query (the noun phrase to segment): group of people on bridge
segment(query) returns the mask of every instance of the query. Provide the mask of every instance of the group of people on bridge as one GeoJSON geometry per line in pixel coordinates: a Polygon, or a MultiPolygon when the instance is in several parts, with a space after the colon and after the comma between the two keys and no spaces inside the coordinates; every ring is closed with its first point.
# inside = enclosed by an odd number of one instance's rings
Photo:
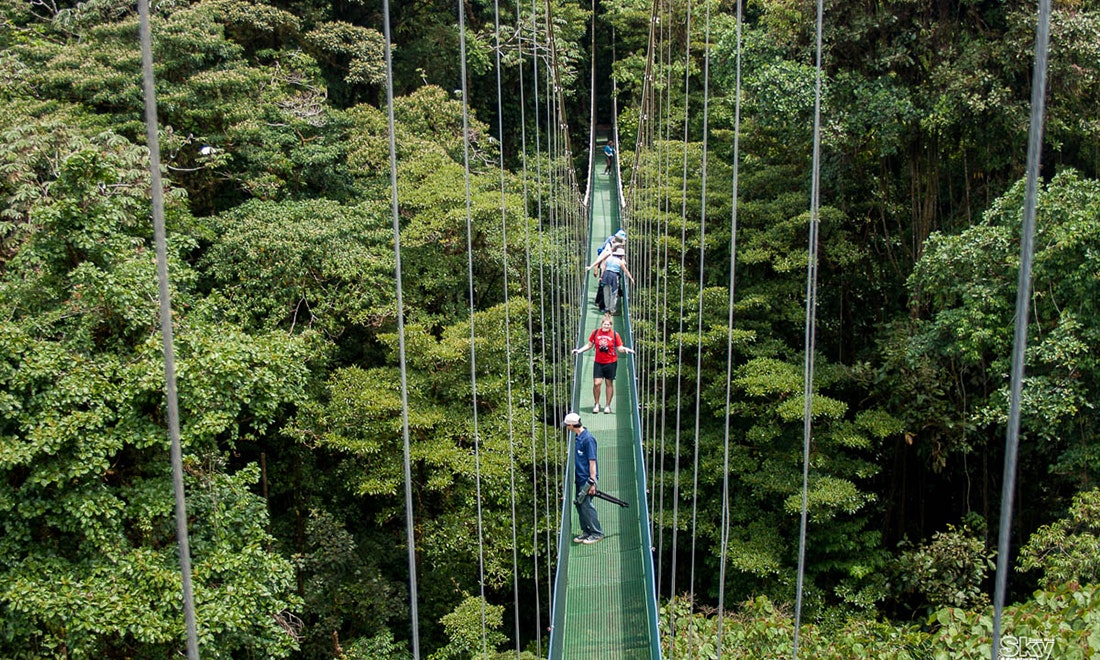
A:
{"type": "Polygon", "coordinates": [[[603,246],[597,250],[597,258],[585,269],[592,272],[594,277],[599,279],[595,301],[596,306],[603,312],[616,313],[622,287],[622,276],[624,275],[634,284],[634,278],[626,264],[626,255],[625,251],[626,237],[626,231],[621,229],[604,240],[603,246]]]}
{"type": "MultiPolygon", "coordinates": [[[[573,355],[579,355],[595,347],[593,393],[594,404],[591,412],[598,415],[601,411],[600,399],[602,389],[606,392],[602,412],[610,415],[619,354],[633,354],[634,350],[625,346],[619,333],[614,330],[613,315],[616,311],[624,274],[633,284],[634,279],[626,264],[625,254],[626,232],[621,229],[606,239],[595,261],[587,267],[600,282],[594,302],[603,314],[598,327],[591,332],[585,345],[572,350],[573,355]]],[[[598,478],[597,443],[590,431],[584,427],[580,415],[575,412],[569,412],[562,423],[575,434],[575,491],[574,504],[577,509],[582,531],[573,539],[574,543],[592,544],[604,539],[604,534],[592,499],[596,497],[598,478]]]]}

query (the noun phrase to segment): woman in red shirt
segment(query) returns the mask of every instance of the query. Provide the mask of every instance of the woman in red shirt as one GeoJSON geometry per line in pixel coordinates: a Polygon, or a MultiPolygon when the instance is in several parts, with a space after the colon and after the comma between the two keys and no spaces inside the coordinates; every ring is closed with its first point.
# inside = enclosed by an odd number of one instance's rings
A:
{"type": "Polygon", "coordinates": [[[611,413],[610,405],[614,392],[614,383],[617,367],[617,353],[624,353],[634,354],[634,349],[625,347],[619,334],[613,330],[613,321],[610,314],[605,314],[601,320],[600,327],[592,332],[585,346],[573,349],[572,354],[577,355],[583,353],[589,349],[595,347],[594,383],[593,389],[594,403],[593,412],[597,414],[600,410],[600,390],[605,380],[607,381],[605,405],[603,409],[603,413],[611,413]]]}

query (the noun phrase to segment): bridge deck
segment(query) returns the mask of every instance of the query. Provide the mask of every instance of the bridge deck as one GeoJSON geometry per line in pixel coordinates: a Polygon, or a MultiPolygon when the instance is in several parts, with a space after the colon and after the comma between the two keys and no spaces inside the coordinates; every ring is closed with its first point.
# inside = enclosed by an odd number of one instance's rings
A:
{"type": "MultiPolygon", "coordinates": [[[[645,498],[644,457],[641,450],[633,356],[620,355],[611,414],[592,413],[593,354],[590,350],[581,356],[577,364],[574,408],[597,440],[601,490],[629,502],[627,509],[599,499],[594,500],[606,538],[593,545],[573,544],[572,540],[581,530],[573,504],[572,467],[568,469],[566,504],[569,526],[563,527],[559,544],[560,551],[556,583],[550,657],[573,659],[651,659],[660,657],[650,536],[645,498]]],[[[589,262],[595,259],[598,246],[619,227],[618,195],[614,177],[602,174],[603,162],[599,157],[592,186],[589,262]]],[[[596,328],[601,316],[593,301],[597,283],[596,278],[586,277],[583,338],[596,328]]],[[[627,305],[622,304],[615,328],[629,347],[631,343],[627,305]]]]}

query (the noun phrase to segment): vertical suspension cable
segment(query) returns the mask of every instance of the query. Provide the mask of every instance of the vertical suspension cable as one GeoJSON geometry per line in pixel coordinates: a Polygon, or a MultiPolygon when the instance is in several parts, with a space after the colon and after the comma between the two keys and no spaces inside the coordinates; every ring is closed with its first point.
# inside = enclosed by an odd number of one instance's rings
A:
{"type": "Polygon", "coordinates": [[[507,210],[506,206],[503,117],[501,48],[500,37],[500,15],[499,0],[494,0],[494,27],[497,105],[501,226],[503,299],[505,314],[505,348],[507,416],[511,525],[512,542],[513,604],[515,647],[517,660],[521,651],[520,626],[518,544],[516,504],[515,451],[511,354],[511,309],[509,303],[509,248],[507,230],[507,210]]]}
{"type": "MultiPolygon", "coordinates": [[[[653,66],[655,42],[656,20],[660,0],[653,0],[650,14],[646,62],[643,77],[641,97],[639,105],[639,117],[633,163],[631,170],[631,179],[628,189],[632,196],[638,186],[637,179],[639,175],[639,168],[642,151],[642,145],[648,143],[644,136],[650,125],[650,100],[653,93],[653,66]]],[[[633,200],[630,206],[635,207],[633,200]]]]}
{"type": "MultiPolygon", "coordinates": [[[[531,244],[530,223],[527,217],[527,206],[529,195],[527,162],[528,158],[526,102],[526,84],[524,76],[522,25],[522,12],[520,2],[516,0],[516,16],[520,59],[519,74],[522,187],[524,206],[524,262],[525,290],[527,295],[528,383],[530,395],[534,396],[537,390],[534,372],[534,292],[532,286],[531,244]]],[[[536,632],[535,636],[537,655],[541,657],[542,626],[541,617],[542,608],[539,575],[540,550],[539,537],[539,495],[540,491],[537,449],[538,428],[536,407],[532,399],[530,410],[530,429],[532,484],[532,563],[533,571],[536,632]]],[[[532,59],[537,58],[536,44],[532,43],[532,59]]],[[[535,39],[536,26],[532,17],[532,39],[535,39]]]]}
{"type": "Polygon", "coordinates": [[[650,520],[654,526],[654,532],[657,561],[657,585],[660,592],[663,567],[663,542],[664,456],[662,419],[664,404],[664,390],[658,387],[665,364],[664,307],[660,305],[662,293],[662,276],[666,271],[660,258],[661,247],[667,243],[661,239],[662,206],[663,194],[661,186],[665,170],[661,166],[663,142],[666,75],[664,55],[664,4],[662,0],[654,0],[654,16],[652,20],[656,23],[653,57],[656,61],[653,74],[655,90],[651,107],[651,148],[649,156],[651,164],[646,173],[646,184],[650,191],[651,218],[646,236],[651,275],[652,289],[649,298],[650,317],[653,327],[652,373],[649,379],[650,421],[647,435],[651,448],[653,468],[651,473],[657,480],[655,497],[651,498],[650,520]],[[657,85],[658,71],[661,78],[661,86],[657,85]],[[650,239],[650,234],[657,236],[656,240],[650,239]]]}
{"type": "MultiPolygon", "coordinates": [[[[550,236],[556,236],[558,213],[558,194],[556,186],[559,179],[557,153],[555,148],[558,127],[557,123],[553,75],[552,48],[550,34],[552,22],[550,11],[549,0],[545,3],[547,32],[547,49],[550,54],[551,60],[547,67],[545,86],[547,119],[546,148],[548,162],[546,183],[550,236]]],[[[560,288],[558,276],[559,265],[553,260],[549,274],[550,286],[550,302],[549,309],[551,329],[547,362],[550,367],[550,398],[551,418],[555,420],[561,419],[560,398],[559,363],[558,359],[561,328],[558,316],[560,288]]],[[[560,454],[563,450],[555,447],[552,455],[555,479],[553,494],[561,492],[563,480],[560,470],[560,454]]],[[[555,528],[560,528],[563,523],[560,509],[556,511],[555,528]]]]}
{"type": "MultiPolygon", "coordinates": [[[[667,403],[669,363],[668,337],[669,245],[668,239],[671,196],[663,191],[667,189],[671,170],[672,90],[672,40],[673,8],[670,2],[667,6],[668,12],[665,60],[665,111],[663,117],[663,153],[658,156],[664,162],[660,169],[661,213],[663,222],[661,234],[660,272],[663,276],[661,293],[662,301],[660,306],[662,334],[661,345],[661,396],[659,429],[661,464],[661,487],[660,510],[662,522],[665,517],[665,469],[667,461],[666,445],[668,408],[667,403]]],[[[659,535],[658,552],[659,556],[664,557],[664,530],[667,525],[662,524],[659,535]]],[[[669,602],[671,603],[674,595],[670,590],[669,602]]]]}
{"type": "Polygon", "coordinates": [[[994,602],[993,632],[991,658],[997,660],[999,651],[1003,608],[1006,595],[1010,544],[1021,413],[1021,397],[1025,366],[1034,240],[1037,191],[1042,145],[1051,0],[1040,0],[1039,7],[1032,81],[1031,110],[1027,158],[1027,179],[1021,233],[1021,251],[1018,277],[1010,391],[1010,402],[1003,475],[994,602]]]}
{"type": "Polygon", "coordinates": [[[595,177],[596,128],[597,124],[596,107],[596,11],[595,6],[593,2],[589,25],[590,49],[591,57],[590,61],[589,84],[590,95],[589,114],[588,165],[586,172],[586,189],[583,200],[582,206],[590,208],[593,203],[593,188],[595,177]]]}
{"type": "Polygon", "coordinates": [[[822,65],[823,0],[817,0],[815,89],[811,194],[808,251],[805,330],[803,463],[803,471],[794,629],[793,640],[793,659],[797,660],[805,569],[805,553],[808,518],[808,491],[810,451],[812,436],[812,412],[817,293],[820,175],[820,120],[822,65]]]}
{"type": "Polygon", "coordinates": [[[742,4],[738,2],[736,24],[736,42],[735,101],[732,176],[732,197],[731,202],[727,337],[727,363],[725,382],[725,403],[724,416],[721,527],[717,637],[716,648],[717,657],[721,658],[725,611],[725,592],[730,520],[730,497],[729,464],[731,401],[733,351],[733,335],[738,217],[739,183],[739,149],[741,106],[741,54],[742,4]]]}
{"type": "MultiPolygon", "coordinates": [[[[698,500],[701,400],[702,384],[701,380],[703,345],[703,293],[705,285],[705,259],[707,189],[709,84],[710,42],[710,3],[706,1],[704,50],[703,93],[703,115],[702,138],[699,249],[699,264],[697,322],[697,351],[694,413],[695,417],[694,430],[693,477],[692,493],[691,554],[689,591],[695,594],[695,577],[698,500]]],[[[690,634],[694,633],[694,624],[690,634]]]]}
{"type": "MultiPolygon", "coordinates": [[[[683,118],[683,132],[681,182],[681,225],[678,321],[676,367],[676,397],[673,490],[672,544],[670,598],[674,600],[677,574],[678,548],[678,524],[680,493],[680,459],[682,432],[682,396],[683,384],[682,380],[683,344],[686,261],[687,189],[688,168],[687,147],[689,139],[689,133],[691,34],[692,0],[686,2],[683,118]]],[[[674,613],[674,609],[670,607],[670,644],[674,642],[676,635],[674,613]]],[[[693,601],[689,601],[689,608],[693,611],[693,601]]]]}
{"type": "MultiPolygon", "coordinates": [[[[620,226],[629,227],[628,234],[634,234],[634,242],[630,252],[637,274],[630,306],[633,337],[635,351],[633,381],[638,409],[638,432],[641,439],[642,467],[646,476],[646,489],[648,493],[651,476],[648,463],[647,446],[644,439],[646,406],[644,381],[642,375],[647,369],[647,350],[643,347],[646,337],[644,327],[646,322],[645,307],[645,291],[647,284],[645,271],[647,267],[644,248],[645,244],[641,224],[643,216],[636,213],[639,200],[635,187],[637,180],[638,159],[643,143],[640,136],[645,126],[644,103],[639,103],[638,124],[633,140],[633,161],[627,172],[631,173],[626,184],[622,184],[623,167],[620,161],[618,171],[621,200],[620,207],[620,226]]],[[[616,100],[615,106],[616,124],[619,113],[617,99],[619,94],[618,79],[613,77],[613,96],[616,100]]],[[[624,151],[621,137],[616,140],[621,162],[624,151]]],[[[643,74],[642,95],[643,99],[647,89],[645,74],[643,74]]],[[[649,65],[649,45],[647,41],[647,70],[649,65]]],[[[649,520],[649,527],[652,532],[652,520],[649,520]]]]}
{"type": "Polygon", "coordinates": [[[639,274],[643,282],[638,291],[645,296],[639,308],[643,319],[641,340],[634,343],[642,348],[639,372],[641,383],[639,395],[644,407],[640,417],[641,435],[648,449],[646,453],[649,496],[649,531],[651,543],[650,553],[654,552],[657,522],[654,517],[655,498],[654,480],[657,473],[657,444],[653,435],[656,406],[655,380],[657,349],[656,328],[657,316],[654,295],[657,290],[655,283],[657,270],[654,264],[654,244],[651,235],[656,217],[656,205],[651,172],[654,168],[654,142],[653,127],[656,120],[654,116],[654,62],[657,46],[656,33],[660,0],[653,0],[650,17],[646,68],[638,134],[631,180],[631,207],[635,214],[641,209],[645,209],[640,229],[634,222],[636,240],[641,243],[642,266],[639,274]],[[640,158],[645,149],[645,162],[640,158]],[[645,173],[639,172],[644,162],[645,173]]]}
{"type": "MultiPolygon", "coordinates": [[[[559,68],[551,1],[545,2],[548,46],[550,61],[548,73],[548,101],[554,110],[551,124],[554,129],[550,135],[558,145],[558,149],[554,149],[551,143],[550,150],[561,174],[551,181],[553,196],[553,224],[556,229],[563,215],[567,219],[574,216],[575,206],[572,202],[577,199],[578,188],[572,165],[572,157],[564,112],[564,101],[559,68]]],[[[555,311],[554,375],[555,373],[554,406],[555,419],[560,419],[566,410],[559,407],[562,399],[558,394],[563,386],[557,377],[562,362],[556,358],[563,353],[566,340],[565,333],[573,326],[567,324],[562,296],[566,288],[564,281],[565,274],[559,264],[555,269],[555,311]]],[[[558,454],[558,493],[564,493],[569,448],[566,441],[558,454]]],[[[584,266],[584,258],[580,257],[578,244],[578,263],[572,273],[584,266]]],[[[564,523],[559,509],[559,527],[564,523]]]]}
{"type": "MultiPolygon", "coordinates": [[[[646,376],[644,385],[645,389],[646,412],[642,419],[643,438],[649,448],[649,484],[652,492],[656,475],[656,445],[653,434],[655,414],[655,374],[657,369],[656,308],[654,295],[657,291],[656,283],[655,248],[657,241],[653,240],[654,224],[657,220],[656,205],[656,193],[653,174],[656,170],[656,145],[654,127],[657,123],[656,111],[657,103],[656,75],[658,51],[658,36],[660,0],[652,0],[647,55],[647,77],[648,93],[643,95],[643,121],[646,133],[640,133],[635,150],[635,165],[632,169],[632,179],[641,182],[630,186],[639,191],[631,194],[644,197],[643,202],[635,201],[632,205],[634,209],[645,209],[641,238],[644,266],[641,270],[645,284],[646,301],[642,308],[651,335],[648,344],[643,344],[645,362],[642,371],[646,376]],[[640,156],[643,152],[643,145],[645,150],[644,170],[640,156]]],[[[656,522],[653,515],[654,498],[651,491],[650,502],[650,513],[651,539],[656,537],[656,522]]]]}
{"type": "Polygon", "coordinates": [[[398,338],[402,420],[403,456],[407,558],[409,573],[411,638],[414,660],[420,660],[420,646],[418,616],[418,596],[413,509],[408,406],[408,395],[402,272],[395,136],[394,103],[389,0],[383,0],[384,47],[386,71],[387,115],[391,194],[391,206],[394,244],[396,295],[396,317],[398,329],[398,338]]]}
{"type": "MultiPolygon", "coordinates": [[[[552,392],[548,384],[547,365],[550,361],[546,347],[551,344],[554,331],[552,324],[547,334],[547,321],[549,314],[547,308],[546,240],[550,225],[546,221],[551,200],[547,197],[546,204],[542,204],[547,188],[542,175],[542,157],[541,110],[546,107],[547,132],[550,131],[550,97],[545,90],[542,96],[548,100],[540,102],[539,91],[542,81],[539,77],[538,56],[532,58],[533,74],[532,87],[535,92],[535,118],[536,182],[538,191],[539,243],[539,319],[540,339],[539,343],[540,373],[542,380],[542,420],[550,419],[552,414],[548,407],[552,405],[552,392]]],[[[553,573],[552,567],[555,560],[552,554],[553,542],[552,531],[560,526],[560,515],[558,509],[552,505],[552,495],[558,492],[558,474],[550,470],[551,452],[549,434],[543,425],[542,432],[542,477],[545,483],[542,491],[544,508],[549,523],[543,531],[546,544],[547,581],[553,573]]],[[[538,41],[538,0],[531,0],[531,24],[538,41]]],[[[547,179],[550,179],[550,155],[548,151],[547,156],[547,179]]],[[[543,49],[550,51],[548,45],[543,49]]]]}
{"type": "MultiPolygon", "coordinates": [[[[565,106],[553,17],[553,4],[547,0],[548,26],[555,113],[555,161],[558,165],[557,192],[555,196],[559,234],[568,239],[578,226],[578,216],[575,204],[579,190],[572,161],[572,150],[565,113],[565,106]]],[[[578,262],[574,268],[569,268],[568,263],[559,265],[555,270],[557,286],[555,287],[556,299],[555,309],[559,316],[557,341],[554,352],[554,366],[560,375],[559,386],[564,393],[572,379],[567,372],[572,369],[572,362],[556,359],[566,352],[566,345],[572,345],[568,336],[579,320],[575,310],[568,304],[576,293],[571,281],[578,268],[583,268],[585,261],[580,255],[582,251],[575,234],[567,244],[573,245],[578,262]]],[[[568,409],[567,404],[556,411],[555,419],[560,419],[568,409]]],[[[561,455],[563,469],[568,458],[568,448],[564,446],[561,455]]],[[[555,397],[556,402],[562,402],[566,397],[555,397]]]]}
{"type": "Polygon", "coordinates": [[[165,368],[165,386],[167,422],[170,441],[170,451],[177,543],[180,565],[187,651],[189,660],[198,660],[199,656],[187,519],[186,502],[184,489],[177,389],[175,370],[171,299],[168,275],[166,232],[160,160],[157,108],[153,64],[150,9],[148,0],[139,0],[140,42],[142,64],[146,135],[150,157],[150,190],[155,242],[159,292],[160,321],[165,368]]]}
{"type": "MultiPolygon", "coordinates": [[[[616,200],[619,208],[619,223],[621,228],[633,231],[629,224],[629,215],[626,211],[627,207],[622,180],[621,154],[622,148],[621,139],[619,133],[619,126],[618,91],[617,80],[612,69],[611,81],[612,85],[611,101],[612,105],[612,120],[611,129],[617,153],[613,160],[614,176],[613,189],[617,196],[616,200]]],[[[613,63],[617,61],[616,36],[614,24],[611,24],[611,59],[613,63]]]]}
{"type": "Polygon", "coordinates": [[[476,365],[475,301],[473,271],[472,211],[469,154],[469,125],[467,69],[466,64],[465,14],[463,1],[459,0],[458,5],[460,64],[462,99],[463,156],[467,239],[468,291],[470,336],[470,369],[475,470],[475,495],[477,499],[477,516],[482,647],[483,654],[487,652],[487,632],[485,586],[485,571],[480,463],[480,439],[479,434],[476,365]]]}
{"type": "MultiPolygon", "coordinates": [[[[557,233],[560,207],[558,185],[560,178],[558,155],[558,132],[556,98],[550,34],[552,23],[549,0],[545,1],[547,35],[547,48],[550,59],[547,67],[545,85],[547,118],[546,149],[548,163],[547,182],[549,235],[555,237],[557,233]]],[[[550,338],[548,362],[551,376],[551,415],[554,420],[561,419],[559,394],[560,389],[558,347],[561,331],[561,326],[558,314],[560,294],[559,266],[554,258],[550,264],[549,279],[550,304],[549,309],[552,332],[550,338]]],[[[557,527],[561,524],[560,516],[557,527]]]]}
{"type": "MultiPolygon", "coordinates": [[[[647,478],[647,488],[651,489],[654,472],[654,443],[646,442],[651,425],[649,415],[652,408],[649,392],[650,378],[642,375],[651,373],[653,358],[648,332],[652,316],[652,266],[649,231],[652,212],[648,210],[650,206],[651,192],[648,187],[648,173],[640,173],[643,152],[647,154],[647,165],[652,146],[652,101],[656,18],[659,0],[653,0],[650,13],[645,66],[639,111],[638,127],[635,138],[634,154],[627,191],[628,204],[624,212],[630,218],[631,232],[639,249],[633,251],[638,257],[640,285],[636,287],[639,304],[631,308],[631,316],[641,321],[635,332],[635,347],[640,350],[636,359],[635,384],[640,407],[639,420],[647,478]],[[645,209],[639,221],[638,209],[645,209]]],[[[648,516],[650,539],[653,539],[655,522],[652,515],[648,516]]],[[[652,513],[653,497],[650,493],[648,504],[652,513]]]]}
{"type": "MultiPolygon", "coordinates": [[[[546,92],[547,108],[547,138],[548,173],[547,184],[549,224],[549,232],[552,237],[556,237],[559,226],[560,203],[558,186],[560,177],[557,146],[559,137],[556,113],[556,94],[554,93],[553,66],[552,61],[547,70],[546,92]]],[[[551,378],[551,411],[552,419],[556,420],[561,418],[560,403],[558,394],[560,390],[560,365],[558,360],[561,329],[560,308],[560,297],[561,289],[559,265],[555,259],[551,264],[550,273],[550,321],[552,330],[549,348],[549,363],[551,378]]],[[[549,16],[549,2],[547,2],[548,45],[551,20],[549,16]]]]}
{"type": "MultiPolygon", "coordinates": [[[[541,82],[538,71],[538,0],[531,0],[532,22],[537,53],[532,57],[535,125],[537,210],[539,225],[538,245],[539,255],[540,365],[542,392],[542,420],[549,419],[547,376],[546,366],[548,362],[546,351],[549,340],[546,333],[547,312],[546,307],[545,266],[546,262],[545,247],[547,230],[544,224],[545,211],[543,202],[544,190],[542,167],[542,141],[540,124],[542,103],[539,95],[541,82]]],[[[552,506],[552,488],[557,475],[552,475],[549,468],[550,452],[548,435],[544,423],[541,434],[543,447],[542,456],[544,487],[543,492],[545,517],[551,522],[544,527],[544,540],[546,549],[546,574],[549,582],[555,559],[552,555],[553,542],[551,533],[558,525],[556,508],[552,506]]],[[[555,332],[552,326],[549,331],[555,332]]]]}

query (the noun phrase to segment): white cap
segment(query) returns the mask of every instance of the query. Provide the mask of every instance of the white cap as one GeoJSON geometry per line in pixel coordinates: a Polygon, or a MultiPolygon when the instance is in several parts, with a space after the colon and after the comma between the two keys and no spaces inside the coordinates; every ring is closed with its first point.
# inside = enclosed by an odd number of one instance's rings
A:
{"type": "Polygon", "coordinates": [[[567,426],[579,426],[581,423],[581,418],[578,414],[574,412],[570,412],[564,417],[563,424],[567,426]]]}

